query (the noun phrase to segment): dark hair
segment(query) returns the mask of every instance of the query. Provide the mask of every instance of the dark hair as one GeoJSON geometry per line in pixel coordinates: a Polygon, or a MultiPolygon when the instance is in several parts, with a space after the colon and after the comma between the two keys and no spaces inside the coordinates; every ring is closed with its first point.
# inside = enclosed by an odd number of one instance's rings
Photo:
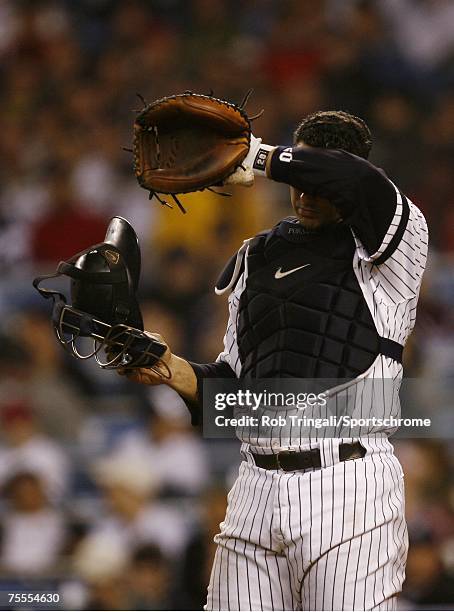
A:
{"type": "Polygon", "coordinates": [[[370,131],[365,122],[360,118],[343,111],[318,111],[306,117],[297,128],[294,133],[294,143],[303,142],[309,146],[338,149],[342,149],[348,152],[361,157],[367,160],[372,144],[372,139],[370,131]]]}
{"type": "Polygon", "coordinates": [[[137,547],[133,552],[132,559],[134,563],[142,564],[155,565],[161,565],[165,563],[165,560],[162,552],[156,545],[152,544],[144,544],[137,547]]]}

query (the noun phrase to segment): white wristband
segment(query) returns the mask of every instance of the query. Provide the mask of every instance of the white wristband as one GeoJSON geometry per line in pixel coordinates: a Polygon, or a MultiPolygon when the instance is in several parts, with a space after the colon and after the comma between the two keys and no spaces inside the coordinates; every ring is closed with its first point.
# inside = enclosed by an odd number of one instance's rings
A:
{"type": "Polygon", "coordinates": [[[241,164],[246,168],[251,168],[256,175],[266,176],[266,162],[269,152],[276,148],[262,143],[262,138],[257,138],[251,133],[250,147],[247,155],[241,164]]]}
{"type": "Polygon", "coordinates": [[[275,150],[275,147],[261,143],[257,150],[252,163],[252,168],[255,175],[266,176],[266,165],[268,157],[271,151],[275,150]]]}
{"type": "Polygon", "coordinates": [[[269,154],[276,148],[269,145],[263,144],[261,139],[251,135],[249,151],[239,167],[222,183],[225,185],[240,185],[249,187],[254,184],[254,175],[262,176],[266,176],[266,165],[269,154]]]}

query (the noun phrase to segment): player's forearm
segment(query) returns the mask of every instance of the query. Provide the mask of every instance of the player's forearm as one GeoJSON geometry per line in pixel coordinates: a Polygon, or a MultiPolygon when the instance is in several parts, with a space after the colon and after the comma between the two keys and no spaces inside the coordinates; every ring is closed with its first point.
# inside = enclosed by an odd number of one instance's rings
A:
{"type": "Polygon", "coordinates": [[[167,383],[172,388],[180,394],[184,398],[190,401],[197,401],[199,397],[203,380],[207,378],[235,378],[236,374],[226,362],[222,361],[204,364],[200,364],[188,361],[176,355],[172,354],[169,364],[169,368],[171,372],[171,377],[167,383]]]}
{"type": "MultiPolygon", "coordinates": [[[[340,191],[345,190],[348,184],[360,180],[372,169],[376,170],[368,161],[341,150],[317,148],[316,147],[296,146],[290,147],[276,146],[268,153],[265,164],[266,176],[278,182],[283,182],[296,188],[300,188],[307,191],[321,188],[325,190],[333,191],[336,195],[340,191]]],[[[254,173],[261,174],[262,165],[260,163],[258,169],[254,164],[254,173]]]]}
{"type": "Polygon", "coordinates": [[[171,377],[167,383],[172,388],[176,391],[185,399],[191,402],[197,401],[197,378],[193,368],[192,367],[189,362],[182,358],[172,354],[169,364],[169,368],[171,373],[171,377]]]}
{"type": "Polygon", "coordinates": [[[345,223],[350,225],[368,252],[372,254],[378,250],[388,230],[396,212],[396,190],[383,171],[364,159],[341,150],[299,146],[294,147],[277,147],[269,153],[266,162],[266,176],[275,181],[287,184],[306,193],[326,198],[336,207],[345,223]]]}
{"type": "Polygon", "coordinates": [[[199,364],[187,361],[179,357],[172,355],[170,363],[170,367],[172,372],[172,377],[167,384],[177,391],[184,400],[191,415],[191,423],[195,426],[201,424],[202,418],[202,410],[203,380],[207,378],[235,378],[236,374],[227,363],[222,361],[205,364],[199,364]]]}

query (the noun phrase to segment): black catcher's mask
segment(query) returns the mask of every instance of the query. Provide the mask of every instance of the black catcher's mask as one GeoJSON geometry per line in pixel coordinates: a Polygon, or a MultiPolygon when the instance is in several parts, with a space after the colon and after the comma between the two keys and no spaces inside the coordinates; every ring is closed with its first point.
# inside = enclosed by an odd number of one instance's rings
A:
{"type": "Polygon", "coordinates": [[[67,260],[59,263],[55,274],[36,278],[32,283],[44,298],[53,298],[52,321],[56,335],[60,343],[72,356],[81,359],[95,358],[101,367],[112,369],[120,368],[151,367],[157,362],[166,350],[166,346],[143,331],[143,321],[136,295],[140,276],[141,256],[137,235],[129,222],[120,217],[113,217],[109,223],[104,242],[90,247],[67,260]],[[39,287],[41,281],[63,275],[71,277],[71,305],[67,304],[65,296],[60,292],[39,287]],[[86,348],[88,338],[92,340],[90,350],[86,348]]]}

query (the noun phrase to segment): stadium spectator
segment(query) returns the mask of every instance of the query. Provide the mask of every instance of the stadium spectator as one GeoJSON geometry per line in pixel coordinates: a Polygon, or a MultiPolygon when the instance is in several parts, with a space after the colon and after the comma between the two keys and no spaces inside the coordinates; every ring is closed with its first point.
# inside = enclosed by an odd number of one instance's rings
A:
{"type": "Polygon", "coordinates": [[[102,489],[104,506],[103,511],[92,527],[91,534],[108,537],[121,543],[126,551],[130,551],[139,544],[156,544],[167,558],[175,560],[183,549],[188,535],[188,520],[180,507],[175,507],[154,498],[154,494],[157,484],[157,476],[152,465],[146,467],[137,456],[113,455],[98,460],[93,468],[95,479],[102,489]]]}
{"type": "Polygon", "coordinates": [[[161,495],[184,496],[196,496],[208,485],[210,479],[208,462],[205,449],[199,435],[190,426],[190,421],[186,407],[179,396],[170,389],[158,387],[149,391],[149,398],[154,409],[144,426],[139,430],[131,431],[120,438],[118,445],[112,452],[112,456],[118,459],[122,458],[126,461],[130,458],[153,472],[156,479],[156,488],[161,495]]]}
{"type": "Polygon", "coordinates": [[[41,575],[57,569],[57,564],[65,539],[65,526],[63,517],[61,512],[51,506],[46,496],[44,483],[36,473],[23,471],[15,474],[4,484],[5,496],[8,501],[7,508],[2,518],[1,535],[1,549],[0,566],[2,570],[20,577],[41,575]]]}
{"type": "Polygon", "coordinates": [[[61,500],[67,494],[69,486],[70,470],[67,456],[59,444],[39,431],[36,419],[30,406],[20,401],[11,400],[2,404],[0,415],[3,442],[0,446],[0,485],[5,484],[13,475],[25,471],[35,473],[40,479],[40,486],[44,487],[45,491],[44,495],[53,500],[61,500]]]}
{"type": "Polygon", "coordinates": [[[131,610],[170,610],[175,609],[177,592],[172,587],[172,576],[171,567],[168,562],[157,547],[150,545],[139,547],[133,551],[131,560],[126,571],[126,582],[128,593],[128,603],[131,610]]]}

